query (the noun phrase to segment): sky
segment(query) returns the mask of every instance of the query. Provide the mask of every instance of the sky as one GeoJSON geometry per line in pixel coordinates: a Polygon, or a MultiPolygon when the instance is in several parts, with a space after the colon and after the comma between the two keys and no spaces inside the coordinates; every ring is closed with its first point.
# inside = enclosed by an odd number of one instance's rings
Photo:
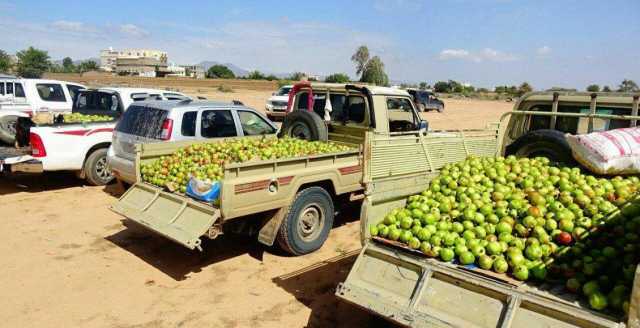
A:
{"type": "Polygon", "coordinates": [[[584,89],[590,83],[617,86],[623,78],[640,81],[640,0],[421,0],[225,1],[124,1],[114,0],[98,2],[80,1],[0,0],[0,49],[12,53],[31,46],[47,50],[53,60],[69,56],[75,59],[96,58],[103,48],[155,48],[167,51],[171,63],[192,64],[207,60],[232,63],[246,69],[256,69],[266,72],[288,72],[299,71],[322,75],[343,72],[355,78],[354,65],[349,59],[359,45],[368,45],[371,54],[380,56],[392,81],[416,82],[452,79],[482,87],[529,82],[538,90],[554,86],[584,89]]]}

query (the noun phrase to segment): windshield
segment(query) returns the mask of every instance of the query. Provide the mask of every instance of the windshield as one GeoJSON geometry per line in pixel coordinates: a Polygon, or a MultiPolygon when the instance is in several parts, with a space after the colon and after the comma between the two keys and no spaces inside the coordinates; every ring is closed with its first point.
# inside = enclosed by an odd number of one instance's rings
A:
{"type": "Polygon", "coordinates": [[[291,90],[293,88],[289,87],[284,87],[280,89],[279,89],[276,95],[279,96],[287,96],[291,90]]]}

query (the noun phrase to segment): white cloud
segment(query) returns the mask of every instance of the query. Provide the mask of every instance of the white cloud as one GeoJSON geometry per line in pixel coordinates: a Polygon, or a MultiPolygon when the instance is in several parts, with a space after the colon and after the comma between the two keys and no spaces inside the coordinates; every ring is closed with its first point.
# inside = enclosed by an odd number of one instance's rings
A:
{"type": "Polygon", "coordinates": [[[54,21],[51,25],[53,28],[64,31],[75,32],[82,32],[86,30],[86,28],[84,24],[80,22],[69,21],[63,20],[54,21]]]}
{"type": "Polygon", "coordinates": [[[504,52],[490,48],[485,48],[478,52],[472,52],[465,49],[445,49],[440,52],[439,57],[440,60],[463,60],[477,62],[489,61],[500,62],[513,61],[518,59],[518,57],[512,54],[504,52]]]}
{"type": "Polygon", "coordinates": [[[133,24],[125,24],[119,26],[119,31],[122,33],[132,37],[141,38],[149,36],[150,34],[149,32],[133,24]]]}
{"type": "Polygon", "coordinates": [[[543,57],[543,56],[547,56],[552,52],[552,48],[549,48],[551,47],[545,45],[541,47],[536,50],[537,55],[543,57]]]}

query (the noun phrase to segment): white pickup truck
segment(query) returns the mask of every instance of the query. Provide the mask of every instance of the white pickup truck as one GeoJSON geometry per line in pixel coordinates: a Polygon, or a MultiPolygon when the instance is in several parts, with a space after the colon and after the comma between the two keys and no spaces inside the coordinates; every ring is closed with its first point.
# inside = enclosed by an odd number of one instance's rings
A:
{"type": "Polygon", "coordinates": [[[62,81],[38,79],[6,78],[0,80],[0,142],[13,144],[16,132],[15,127],[17,121],[19,117],[23,117],[27,118],[39,112],[51,112],[58,113],[71,111],[74,98],[78,91],[87,87],[79,84],[62,81]]]}
{"type": "Polygon", "coordinates": [[[14,150],[8,150],[0,151],[0,170],[14,172],[40,173],[44,171],[76,171],[79,177],[85,179],[92,185],[103,185],[109,183],[113,178],[106,161],[107,151],[111,143],[116,122],[123,112],[134,102],[144,100],[182,100],[190,98],[180,93],[152,89],[130,88],[102,88],[79,90],[72,112],[84,114],[110,116],[114,120],[103,122],[79,123],[57,123],[37,124],[28,119],[20,118],[16,128],[18,144],[31,146],[22,148],[22,153],[18,153],[14,150]]]}

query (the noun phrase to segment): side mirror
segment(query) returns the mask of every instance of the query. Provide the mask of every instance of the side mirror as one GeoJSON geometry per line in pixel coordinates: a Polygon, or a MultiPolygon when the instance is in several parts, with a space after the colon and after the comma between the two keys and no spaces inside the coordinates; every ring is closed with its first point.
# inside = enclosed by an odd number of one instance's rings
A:
{"type": "Polygon", "coordinates": [[[428,122],[425,120],[421,120],[419,123],[419,130],[429,131],[428,130],[429,125],[428,122]]]}

